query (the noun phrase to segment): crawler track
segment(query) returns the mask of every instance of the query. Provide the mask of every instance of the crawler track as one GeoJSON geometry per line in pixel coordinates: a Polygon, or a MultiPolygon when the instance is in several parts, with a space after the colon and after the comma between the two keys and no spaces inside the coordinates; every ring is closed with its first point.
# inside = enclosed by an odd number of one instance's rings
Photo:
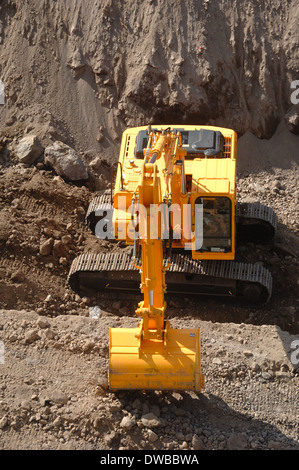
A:
{"type": "MultiPolygon", "coordinates": [[[[170,267],[166,272],[167,292],[201,295],[205,294],[237,297],[256,304],[264,304],[270,299],[272,288],[272,277],[270,272],[262,266],[254,264],[249,264],[232,261],[197,261],[186,255],[177,253],[173,255],[170,267]]],[[[109,253],[101,254],[85,253],[74,259],[68,277],[69,285],[76,291],[85,288],[97,291],[109,290],[111,291],[140,292],[140,275],[138,270],[134,268],[131,257],[126,253],[109,253]]]]}
{"type": "Polygon", "coordinates": [[[274,240],[277,228],[277,215],[273,209],[259,203],[253,203],[238,202],[236,205],[237,240],[251,241],[255,243],[268,243],[274,240]]]}

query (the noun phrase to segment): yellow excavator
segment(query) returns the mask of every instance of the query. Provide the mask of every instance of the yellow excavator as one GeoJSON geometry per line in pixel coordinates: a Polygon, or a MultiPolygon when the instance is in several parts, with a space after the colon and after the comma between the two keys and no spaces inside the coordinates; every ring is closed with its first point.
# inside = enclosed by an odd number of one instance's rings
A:
{"type": "Polygon", "coordinates": [[[91,203],[87,213],[87,222],[96,235],[105,238],[123,241],[126,246],[131,246],[131,252],[94,254],[85,252],[73,261],[69,275],[69,283],[76,290],[83,286],[97,289],[135,291],[140,288],[143,298],[135,312],[140,321],[136,328],[109,328],[109,383],[112,390],[124,389],[189,390],[198,392],[204,387],[204,376],[201,370],[200,347],[200,329],[173,329],[166,317],[166,292],[236,296],[262,303],[267,301],[271,295],[272,277],[268,270],[259,264],[246,264],[235,261],[237,237],[262,242],[274,239],[277,222],[274,210],[258,204],[237,204],[236,199],[236,157],[237,137],[234,130],[210,126],[144,126],[127,129],[123,134],[114,187],[94,199],[91,203]]]}

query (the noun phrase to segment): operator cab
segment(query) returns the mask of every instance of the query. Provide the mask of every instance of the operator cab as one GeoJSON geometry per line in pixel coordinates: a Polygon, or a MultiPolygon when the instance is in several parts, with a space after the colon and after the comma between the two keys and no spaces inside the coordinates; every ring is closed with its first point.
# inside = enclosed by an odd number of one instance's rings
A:
{"type": "MultiPolygon", "coordinates": [[[[201,128],[197,130],[184,130],[184,128],[173,128],[172,131],[176,133],[180,131],[182,140],[182,148],[187,151],[186,159],[203,158],[224,158],[230,155],[225,150],[225,139],[221,132],[208,129],[201,128]]],[[[147,130],[140,130],[136,138],[135,152],[135,158],[140,159],[144,159],[144,151],[147,147],[148,143],[149,135],[147,130]]],[[[152,129],[152,131],[156,131],[159,129],[152,129]]]]}

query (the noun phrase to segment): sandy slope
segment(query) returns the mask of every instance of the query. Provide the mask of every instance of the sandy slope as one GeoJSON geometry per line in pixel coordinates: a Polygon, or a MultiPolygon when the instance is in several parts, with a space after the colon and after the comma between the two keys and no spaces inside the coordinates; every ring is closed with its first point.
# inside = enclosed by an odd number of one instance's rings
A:
{"type": "Polygon", "coordinates": [[[137,3],[132,0],[100,2],[77,0],[63,2],[6,0],[0,4],[1,48],[0,77],[6,88],[6,106],[1,109],[1,128],[12,125],[37,129],[46,140],[50,135],[65,139],[87,154],[99,154],[106,159],[117,158],[117,146],[121,131],[127,126],[157,122],[187,122],[213,123],[234,128],[240,135],[249,131],[258,137],[269,138],[274,134],[276,127],[295,106],[291,102],[291,83],[298,78],[298,6],[296,1],[281,2],[277,0],[261,2],[231,1],[170,1],[147,0],[137,3]]]}

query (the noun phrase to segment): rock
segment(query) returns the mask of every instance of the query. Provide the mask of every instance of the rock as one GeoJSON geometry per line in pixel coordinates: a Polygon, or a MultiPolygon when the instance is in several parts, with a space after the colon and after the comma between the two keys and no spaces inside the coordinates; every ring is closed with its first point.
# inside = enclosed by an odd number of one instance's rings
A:
{"type": "Polygon", "coordinates": [[[203,449],[203,445],[202,440],[197,434],[193,435],[191,443],[194,450],[201,450],[203,449]]]}
{"type": "Polygon", "coordinates": [[[124,416],[120,424],[121,427],[126,430],[130,430],[133,427],[135,423],[134,419],[129,416],[124,416]]]}
{"type": "Polygon", "coordinates": [[[105,137],[103,133],[101,132],[99,132],[97,136],[97,140],[100,144],[105,138],[105,137]]]}
{"type": "Polygon", "coordinates": [[[97,383],[99,387],[100,387],[104,390],[108,390],[109,387],[109,383],[107,377],[101,376],[100,375],[97,379],[97,383]]]}
{"type": "Polygon", "coordinates": [[[150,409],[149,404],[147,402],[143,402],[145,403],[142,403],[142,415],[144,415],[148,413],[149,413],[150,409]]]}
{"type": "Polygon", "coordinates": [[[66,266],[68,265],[68,261],[67,258],[63,257],[60,257],[59,260],[59,264],[63,265],[61,266],[66,266]]]}
{"type": "Polygon", "coordinates": [[[93,319],[99,319],[101,316],[101,311],[100,307],[96,306],[92,306],[94,307],[89,307],[89,317],[93,319]]]}
{"type": "Polygon", "coordinates": [[[5,428],[8,424],[9,423],[7,418],[4,415],[0,420],[0,428],[1,430],[5,428]]]}
{"type": "Polygon", "coordinates": [[[72,241],[72,237],[69,235],[64,235],[63,237],[62,235],[61,242],[65,245],[69,245],[72,241]]]}
{"type": "Polygon", "coordinates": [[[246,357],[250,357],[254,355],[253,354],[251,350],[244,350],[243,353],[246,357]]]}
{"type": "Polygon", "coordinates": [[[289,372],[280,371],[276,371],[278,372],[275,372],[275,377],[279,378],[280,379],[291,379],[292,376],[291,375],[289,372]]]}
{"type": "Polygon", "coordinates": [[[222,363],[221,359],[217,357],[212,360],[212,364],[219,365],[223,364],[222,363]]]}
{"type": "Polygon", "coordinates": [[[158,405],[151,405],[150,410],[150,412],[154,414],[157,417],[161,416],[160,415],[160,409],[158,405]]]}
{"type": "Polygon", "coordinates": [[[48,239],[40,245],[40,250],[39,250],[41,255],[44,256],[48,256],[51,252],[54,243],[54,239],[52,238],[50,238],[48,239]]]}
{"type": "Polygon", "coordinates": [[[101,167],[102,163],[99,157],[95,157],[89,164],[89,165],[93,170],[97,170],[101,167]]]}
{"type": "Polygon", "coordinates": [[[268,443],[268,449],[275,450],[283,450],[284,448],[283,444],[281,442],[272,440],[269,440],[268,443]]]}
{"type": "Polygon", "coordinates": [[[66,244],[63,244],[61,240],[55,240],[53,246],[53,255],[56,256],[60,258],[62,257],[62,258],[66,257],[68,251],[65,245],[66,244]]]}
{"type": "Polygon", "coordinates": [[[179,447],[180,450],[188,449],[188,444],[185,440],[179,447]]]}
{"type": "Polygon", "coordinates": [[[75,229],[74,228],[72,223],[68,223],[66,227],[66,230],[70,232],[71,232],[75,229]]]}
{"type": "Polygon", "coordinates": [[[299,134],[299,107],[298,105],[294,105],[291,109],[285,116],[285,122],[289,131],[295,134],[299,134]]]}
{"type": "Polygon", "coordinates": [[[50,328],[46,328],[43,333],[44,337],[49,340],[54,339],[55,335],[55,333],[50,328]]]}
{"type": "Polygon", "coordinates": [[[59,416],[53,421],[53,425],[56,427],[58,427],[62,424],[62,420],[61,416],[59,416]]]}
{"type": "Polygon", "coordinates": [[[142,423],[145,427],[150,428],[156,428],[162,426],[163,424],[162,422],[154,413],[150,412],[151,413],[144,414],[141,418],[142,423]]]}
{"type": "Polygon", "coordinates": [[[132,406],[132,408],[136,410],[141,410],[142,406],[141,400],[138,398],[137,398],[133,401],[132,406]]]}
{"type": "Polygon", "coordinates": [[[44,329],[49,327],[50,325],[49,321],[46,318],[42,317],[37,320],[37,326],[40,328],[44,329]]]}
{"type": "Polygon", "coordinates": [[[253,450],[257,450],[259,448],[260,444],[260,443],[256,441],[252,441],[251,443],[251,447],[253,450]]]}
{"type": "Polygon", "coordinates": [[[157,441],[159,437],[158,436],[155,432],[150,429],[148,431],[148,438],[149,442],[155,442],[157,441]]]}
{"type": "Polygon", "coordinates": [[[34,342],[35,341],[40,338],[37,330],[32,329],[32,330],[27,331],[25,334],[25,342],[30,344],[34,342]]]}
{"type": "Polygon", "coordinates": [[[273,379],[273,375],[270,373],[266,371],[263,371],[261,375],[264,380],[269,380],[273,379]]]}
{"type": "Polygon", "coordinates": [[[105,435],[104,436],[104,441],[107,445],[111,445],[114,439],[115,440],[117,437],[117,433],[115,431],[111,431],[111,432],[105,435]]]}
{"type": "Polygon", "coordinates": [[[70,147],[62,142],[56,141],[45,149],[45,164],[53,168],[56,173],[60,176],[72,181],[84,180],[88,179],[88,173],[85,165],[81,159],[77,154],[74,149],[70,147]]]}
{"type": "Polygon", "coordinates": [[[75,50],[72,55],[68,61],[68,66],[73,70],[74,76],[75,78],[79,78],[85,70],[86,69],[86,65],[82,52],[79,50],[75,50]]]}
{"type": "Polygon", "coordinates": [[[184,441],[185,437],[183,433],[180,431],[179,430],[176,434],[176,439],[182,441],[184,441]]]}
{"type": "Polygon", "coordinates": [[[120,310],[121,306],[121,302],[120,301],[116,301],[112,303],[112,308],[117,309],[115,310],[120,310]]]}
{"type": "Polygon", "coordinates": [[[119,402],[112,402],[112,403],[108,405],[109,412],[114,413],[118,412],[122,410],[122,404],[119,402]]]}
{"type": "Polygon", "coordinates": [[[36,135],[28,135],[21,139],[15,151],[17,157],[21,163],[31,164],[41,156],[43,149],[36,135]]]}
{"type": "Polygon", "coordinates": [[[21,407],[26,410],[29,411],[31,410],[31,405],[29,401],[25,400],[24,399],[21,403],[21,407]]]}
{"type": "Polygon", "coordinates": [[[87,339],[84,344],[82,350],[83,348],[83,351],[87,353],[88,352],[89,352],[95,347],[95,343],[94,340],[90,339],[87,339]]]}
{"type": "Polygon", "coordinates": [[[19,270],[11,274],[11,280],[14,282],[23,282],[25,279],[25,274],[21,271],[19,270]]]}
{"type": "Polygon", "coordinates": [[[58,389],[51,391],[48,396],[50,401],[55,403],[58,404],[65,404],[68,402],[68,398],[65,393],[58,389]]]}
{"type": "Polygon", "coordinates": [[[185,410],[181,408],[175,408],[174,410],[174,414],[179,417],[183,417],[185,414],[185,410]]]}

